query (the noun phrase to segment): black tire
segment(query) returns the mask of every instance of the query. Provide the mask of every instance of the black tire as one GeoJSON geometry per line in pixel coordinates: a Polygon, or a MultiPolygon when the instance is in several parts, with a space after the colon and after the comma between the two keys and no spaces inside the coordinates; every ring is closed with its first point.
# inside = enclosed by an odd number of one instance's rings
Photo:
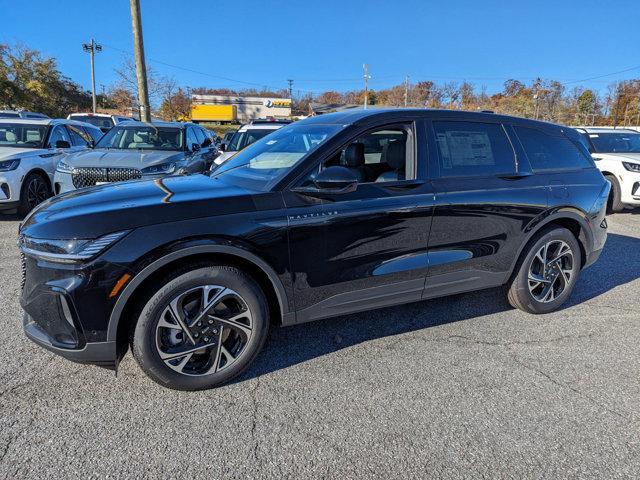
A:
{"type": "Polygon", "coordinates": [[[23,217],[25,216],[40,203],[52,196],[51,188],[48,179],[39,173],[31,173],[27,175],[22,184],[20,196],[20,203],[18,207],[18,214],[23,217]]]}
{"type": "MultiPolygon", "coordinates": [[[[268,334],[269,324],[269,311],[265,297],[257,283],[245,273],[236,268],[227,266],[194,266],[192,270],[178,273],[162,282],[163,286],[147,301],[135,326],[131,340],[131,347],[134,357],[144,372],[153,380],[163,386],[178,390],[201,390],[213,388],[225,384],[245,370],[253,361],[263,346],[268,334]],[[230,365],[211,373],[190,373],[185,369],[191,365],[192,360],[187,360],[181,372],[175,370],[160,357],[160,344],[166,322],[160,325],[161,316],[165,315],[172,300],[186,297],[189,293],[211,285],[223,287],[238,295],[231,300],[239,303],[243,302],[250,316],[250,335],[235,361],[226,360],[230,365]]],[[[204,370],[215,364],[215,371],[223,360],[222,356],[216,359],[214,349],[220,352],[220,347],[211,345],[208,349],[201,349],[194,353],[196,365],[209,362],[204,370]],[[206,359],[198,361],[198,357],[206,359]]],[[[224,334],[237,335],[237,331],[216,322],[211,328],[220,326],[220,339],[224,334]]],[[[179,349],[194,348],[180,329],[177,334],[181,337],[179,349]]],[[[200,335],[199,341],[204,341],[206,333],[200,335]]],[[[184,358],[168,362],[181,363],[184,358]]],[[[190,319],[185,315],[183,320],[186,324],[190,319]]],[[[226,340],[240,341],[229,336],[226,340]]],[[[189,329],[190,336],[198,334],[189,329]]]]}
{"type": "Polygon", "coordinates": [[[543,231],[529,242],[525,248],[518,263],[513,277],[508,285],[507,294],[507,299],[512,306],[526,312],[535,314],[548,313],[558,309],[569,298],[578,278],[581,267],[581,251],[578,241],[572,232],[564,228],[558,227],[543,231]],[[560,260],[556,260],[556,268],[547,267],[548,276],[534,272],[535,278],[545,278],[543,282],[529,281],[530,269],[536,269],[543,264],[536,256],[547,244],[551,249],[562,245],[562,241],[571,251],[571,264],[567,263],[570,257],[565,253],[560,260]],[[554,290],[550,295],[549,300],[540,301],[540,297],[544,296],[544,289],[549,283],[554,290]],[[562,273],[559,269],[565,270],[569,282],[564,281],[565,276],[561,277],[562,273]],[[554,278],[553,283],[547,279],[554,278]],[[556,296],[555,287],[559,290],[556,296]]]}
{"type": "Polygon", "coordinates": [[[619,183],[615,176],[611,175],[605,175],[605,177],[611,184],[611,188],[609,196],[607,203],[607,213],[618,213],[624,211],[624,205],[621,201],[621,188],[619,183]]]}

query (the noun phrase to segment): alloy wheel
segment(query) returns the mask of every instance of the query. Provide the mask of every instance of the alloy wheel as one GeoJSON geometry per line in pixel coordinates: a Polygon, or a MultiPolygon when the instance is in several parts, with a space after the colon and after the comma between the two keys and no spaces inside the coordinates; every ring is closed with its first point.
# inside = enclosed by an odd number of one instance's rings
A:
{"type": "Polygon", "coordinates": [[[27,197],[27,203],[30,210],[34,208],[49,197],[49,191],[48,186],[42,178],[38,175],[34,175],[29,181],[26,191],[27,197]]]}
{"type": "Polygon", "coordinates": [[[561,240],[552,240],[544,244],[537,252],[530,265],[528,275],[528,282],[529,290],[534,299],[539,302],[546,303],[553,301],[567,289],[573,279],[574,255],[569,245],[565,242],[561,240]]]}
{"type": "Polygon", "coordinates": [[[163,311],[156,326],[156,348],[161,360],[169,367],[180,374],[195,376],[209,375],[228,368],[236,362],[244,353],[252,337],[253,320],[251,312],[245,300],[234,290],[219,285],[205,285],[190,289],[174,297],[163,311]]]}

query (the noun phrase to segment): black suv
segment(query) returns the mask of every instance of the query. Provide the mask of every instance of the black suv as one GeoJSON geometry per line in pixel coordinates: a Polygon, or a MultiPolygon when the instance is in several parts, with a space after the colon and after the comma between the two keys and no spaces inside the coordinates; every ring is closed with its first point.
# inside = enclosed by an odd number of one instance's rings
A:
{"type": "Polygon", "coordinates": [[[114,368],[130,346],[141,368],[155,381],[170,388],[190,390],[216,387],[242,372],[258,354],[271,324],[285,325],[506,284],[508,300],[513,306],[533,314],[554,311],[568,299],[582,269],[596,261],[606,240],[605,208],[610,187],[592,161],[575,130],[556,125],[487,113],[426,110],[354,110],[311,118],[291,124],[244,149],[209,176],[169,177],[86,189],[55,197],[33,211],[20,229],[25,276],[21,300],[26,334],[35,342],[71,360],[114,368]]]}

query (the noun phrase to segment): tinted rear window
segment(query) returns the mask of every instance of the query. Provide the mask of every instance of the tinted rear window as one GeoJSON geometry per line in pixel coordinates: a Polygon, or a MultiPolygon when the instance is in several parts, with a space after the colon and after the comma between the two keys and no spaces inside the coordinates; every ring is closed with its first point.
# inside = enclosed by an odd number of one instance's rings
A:
{"type": "Polygon", "coordinates": [[[437,121],[433,123],[440,157],[440,168],[442,177],[461,176],[485,176],[515,172],[515,161],[513,149],[501,125],[490,123],[447,121],[437,121]]]}
{"type": "Polygon", "coordinates": [[[591,164],[586,156],[579,150],[577,146],[566,137],[558,135],[552,135],[535,128],[515,126],[514,129],[520,140],[533,170],[578,169],[590,167],[591,164]]]}
{"type": "Polygon", "coordinates": [[[104,117],[77,115],[73,115],[70,117],[74,120],[85,122],[91,124],[100,128],[111,128],[114,124],[113,120],[109,117],[104,117]]]}

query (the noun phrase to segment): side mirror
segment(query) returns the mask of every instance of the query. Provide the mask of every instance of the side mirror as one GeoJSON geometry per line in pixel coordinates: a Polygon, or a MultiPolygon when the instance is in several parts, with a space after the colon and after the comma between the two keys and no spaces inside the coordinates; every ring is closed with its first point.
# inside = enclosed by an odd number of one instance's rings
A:
{"type": "Polygon", "coordinates": [[[201,147],[200,146],[198,143],[193,143],[191,146],[191,148],[192,152],[196,152],[200,150],[201,147]]]}
{"type": "Polygon", "coordinates": [[[221,143],[218,148],[218,149],[222,152],[226,151],[226,145],[225,143],[221,143]]]}
{"type": "Polygon", "coordinates": [[[331,166],[321,171],[313,181],[314,186],[300,187],[293,190],[304,194],[343,194],[352,192],[357,190],[358,180],[355,174],[350,170],[344,167],[338,166],[331,166]]]}
{"type": "Polygon", "coordinates": [[[204,148],[209,147],[212,143],[210,138],[206,138],[202,144],[202,148],[204,148]]]}
{"type": "Polygon", "coordinates": [[[70,148],[71,146],[69,142],[64,140],[57,140],[55,144],[55,148],[64,149],[70,148]]]}

